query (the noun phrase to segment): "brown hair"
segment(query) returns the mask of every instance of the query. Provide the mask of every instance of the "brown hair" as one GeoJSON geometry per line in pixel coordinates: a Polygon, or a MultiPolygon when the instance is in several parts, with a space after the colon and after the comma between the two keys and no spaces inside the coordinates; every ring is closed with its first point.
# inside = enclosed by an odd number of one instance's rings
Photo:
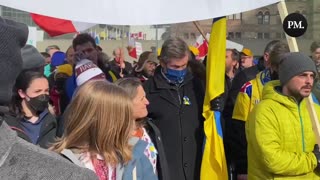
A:
{"type": "Polygon", "coordinates": [[[105,81],[90,81],[81,86],[65,113],[65,128],[64,135],[53,145],[52,149],[56,152],[60,153],[64,149],[70,149],[75,148],[81,151],[88,151],[92,153],[100,154],[104,157],[105,161],[112,165],[120,163],[126,164],[131,158],[131,148],[128,143],[129,138],[134,128],[134,121],[132,115],[132,100],[123,89],[105,81]]]}
{"type": "Polygon", "coordinates": [[[316,51],[316,49],[320,48],[320,41],[316,41],[312,42],[312,43],[310,47],[310,49],[311,53],[312,53],[316,51]]]}
{"type": "MultiPolygon", "coordinates": [[[[128,77],[126,78],[122,78],[116,81],[115,84],[119,86],[125,90],[131,98],[132,100],[136,97],[137,93],[137,88],[142,85],[141,81],[137,78],[133,77],[128,77]]],[[[141,127],[145,126],[147,118],[142,118],[140,119],[136,119],[136,127],[141,127]]]]}
{"type": "Polygon", "coordinates": [[[289,47],[286,43],[279,41],[279,42],[275,44],[273,48],[270,52],[269,58],[270,60],[271,65],[278,67],[282,58],[283,58],[286,53],[290,52],[289,47]]]}
{"type": "Polygon", "coordinates": [[[184,42],[181,38],[175,37],[171,37],[168,39],[163,43],[160,55],[160,60],[164,62],[164,63],[168,63],[168,62],[170,58],[175,58],[180,59],[188,55],[190,61],[191,57],[191,54],[188,46],[185,41],[184,42]]]}
{"type": "Polygon", "coordinates": [[[10,114],[16,117],[21,118],[25,115],[24,112],[22,105],[22,100],[23,100],[18,93],[19,90],[23,90],[21,91],[26,92],[34,80],[39,79],[46,79],[46,78],[42,72],[30,70],[23,70],[18,76],[16,80],[15,85],[13,89],[13,94],[9,108],[10,114]]]}
{"type": "Polygon", "coordinates": [[[231,56],[233,62],[234,61],[240,62],[240,52],[235,49],[227,48],[226,51],[230,51],[231,52],[231,56]]]}
{"type": "Polygon", "coordinates": [[[132,99],[134,99],[137,94],[137,88],[142,85],[141,81],[137,78],[133,77],[128,77],[126,78],[122,78],[116,81],[115,84],[123,88],[128,94],[131,98],[132,99]]]}

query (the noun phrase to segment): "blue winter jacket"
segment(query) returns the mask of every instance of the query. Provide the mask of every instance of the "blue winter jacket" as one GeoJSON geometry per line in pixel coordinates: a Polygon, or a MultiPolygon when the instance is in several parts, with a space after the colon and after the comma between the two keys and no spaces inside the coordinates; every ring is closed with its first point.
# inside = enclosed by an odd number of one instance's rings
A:
{"type": "Polygon", "coordinates": [[[145,150],[147,146],[147,142],[137,139],[139,138],[131,138],[128,142],[132,145],[134,145],[133,152],[133,156],[131,161],[125,166],[123,174],[123,180],[129,180],[133,179],[133,176],[134,168],[136,168],[136,180],[158,180],[158,176],[154,173],[152,165],[149,160],[147,156],[144,153],[145,150]]]}

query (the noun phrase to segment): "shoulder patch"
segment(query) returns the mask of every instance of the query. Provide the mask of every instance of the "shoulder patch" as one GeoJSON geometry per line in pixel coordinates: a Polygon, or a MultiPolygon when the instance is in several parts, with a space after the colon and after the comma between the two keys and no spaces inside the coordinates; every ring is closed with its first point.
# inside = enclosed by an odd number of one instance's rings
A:
{"type": "Polygon", "coordinates": [[[252,83],[250,82],[245,83],[241,88],[240,91],[242,93],[246,93],[250,98],[252,94],[252,83]]]}

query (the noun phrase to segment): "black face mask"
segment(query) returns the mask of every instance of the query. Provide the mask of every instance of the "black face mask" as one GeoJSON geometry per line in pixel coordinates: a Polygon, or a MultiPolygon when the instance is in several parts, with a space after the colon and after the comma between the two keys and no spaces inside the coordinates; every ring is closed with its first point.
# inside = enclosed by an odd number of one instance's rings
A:
{"type": "Polygon", "coordinates": [[[40,95],[32,98],[30,98],[30,99],[27,103],[31,109],[37,113],[41,113],[42,112],[47,108],[48,108],[49,98],[50,100],[49,95],[43,94],[40,95]]]}

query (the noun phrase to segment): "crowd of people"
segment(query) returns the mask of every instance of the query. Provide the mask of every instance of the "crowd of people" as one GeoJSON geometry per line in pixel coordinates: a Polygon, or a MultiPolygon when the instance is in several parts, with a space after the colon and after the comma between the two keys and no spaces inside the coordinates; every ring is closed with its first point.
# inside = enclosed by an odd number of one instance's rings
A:
{"type": "MultiPolygon", "coordinates": [[[[68,49],[64,52],[56,45],[48,46],[44,52],[39,52],[34,46],[26,45],[28,30],[27,25],[0,18],[0,138],[0,176],[4,179],[49,179],[149,180],[199,180],[205,136],[204,131],[203,105],[205,93],[206,60],[198,60],[185,41],[177,37],[171,37],[164,41],[160,54],[150,51],[143,52],[134,66],[124,59],[125,50],[121,48],[114,49],[111,59],[89,34],[83,33],[76,36],[68,49]]],[[[212,101],[213,109],[222,112],[221,126],[223,131],[225,155],[228,166],[228,175],[230,180],[263,179],[320,179],[320,154],[307,108],[305,98],[312,94],[316,111],[320,115],[320,86],[317,79],[320,68],[320,41],[313,42],[311,46],[311,57],[299,52],[290,53],[288,45],[280,40],[273,40],[266,45],[263,56],[256,60],[251,50],[245,47],[241,52],[232,48],[226,48],[225,67],[225,93],[212,101]]]]}

